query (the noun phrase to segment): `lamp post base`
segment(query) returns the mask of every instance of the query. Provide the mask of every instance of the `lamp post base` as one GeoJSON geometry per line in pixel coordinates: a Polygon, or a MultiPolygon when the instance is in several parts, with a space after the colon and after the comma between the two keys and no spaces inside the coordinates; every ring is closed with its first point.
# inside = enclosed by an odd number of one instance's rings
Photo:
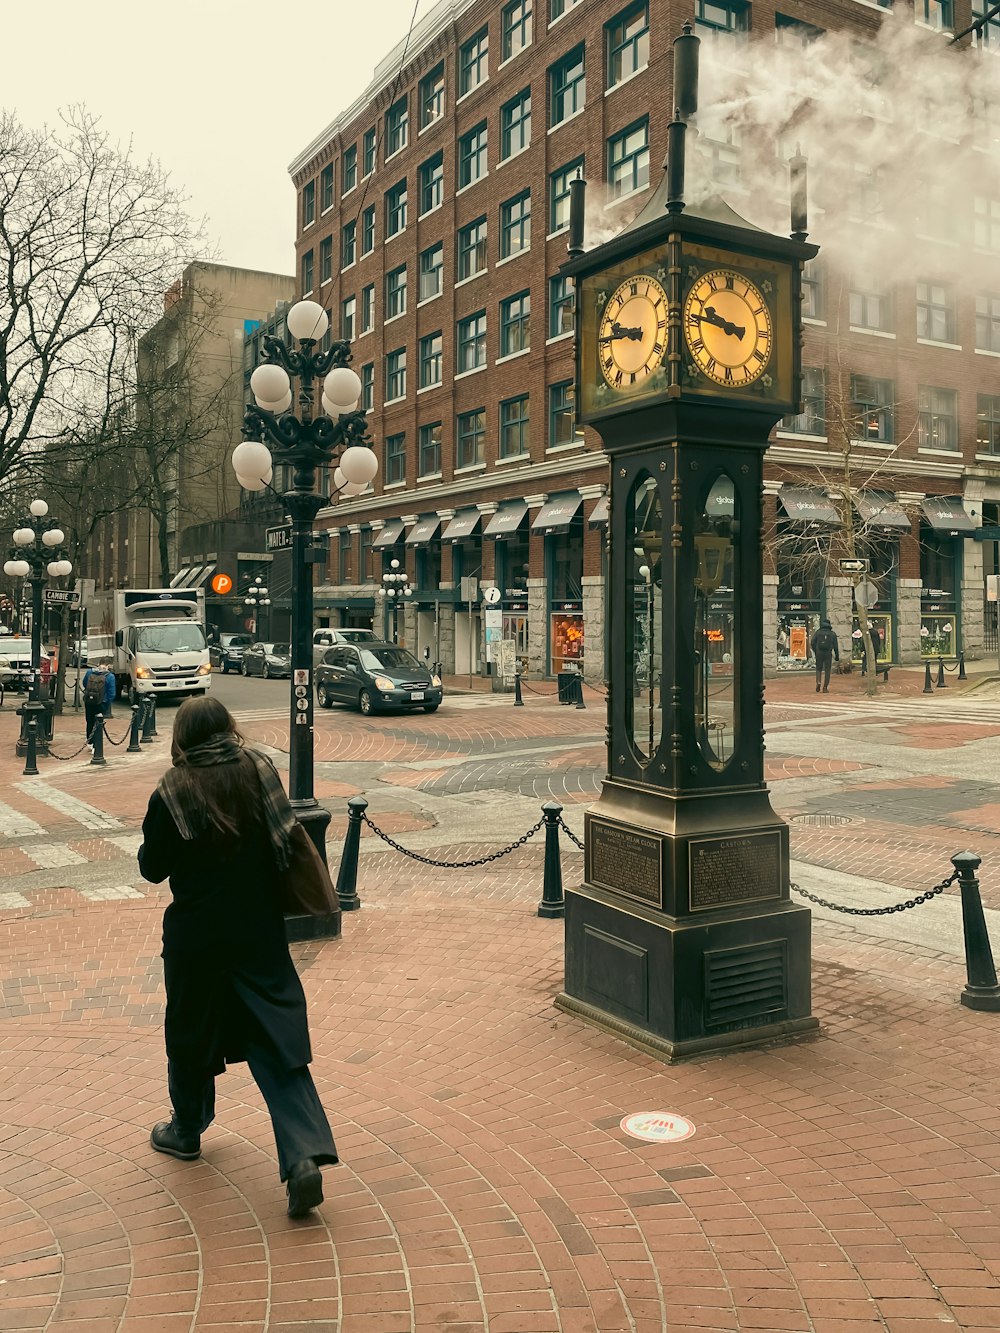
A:
{"type": "Polygon", "coordinates": [[[44,755],[48,753],[48,743],[53,739],[53,705],[51,700],[35,700],[29,699],[17,710],[20,717],[20,732],[15,743],[15,754],[21,758],[27,753],[27,723],[33,715],[37,724],[37,753],[44,755]]]}
{"type": "MultiPolygon", "coordinates": [[[[285,916],[286,934],[289,942],[317,939],[332,939],[340,937],[342,918],[340,910],[320,916],[298,914],[285,916]]],[[[290,803],[297,817],[316,847],[325,864],[327,860],[325,840],[327,828],[331,820],[330,812],[313,799],[292,799],[290,803]]]]}

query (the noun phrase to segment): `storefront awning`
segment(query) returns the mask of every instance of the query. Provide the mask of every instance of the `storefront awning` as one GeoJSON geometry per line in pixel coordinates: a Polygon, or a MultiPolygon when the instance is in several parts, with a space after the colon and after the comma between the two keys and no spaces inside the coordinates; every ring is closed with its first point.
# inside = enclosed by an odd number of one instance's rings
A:
{"type": "Polygon", "coordinates": [[[779,501],[789,519],[799,522],[834,525],[839,522],[837,511],[824,492],[814,488],[782,486],[778,494],[779,501]]]}
{"type": "Polygon", "coordinates": [[[197,570],[191,578],[185,582],[184,586],[188,588],[198,588],[204,585],[214,573],[216,569],[216,564],[208,564],[197,570]]]}
{"type": "Polygon", "coordinates": [[[181,588],[200,587],[206,575],[214,569],[215,565],[206,565],[202,563],[183,567],[179,571],[169,586],[173,588],[181,588]]]}
{"type": "Polygon", "coordinates": [[[897,501],[895,496],[887,492],[868,491],[860,493],[856,498],[855,505],[862,520],[876,527],[906,530],[910,530],[910,520],[897,501]]]}
{"type": "Polygon", "coordinates": [[[375,538],[372,544],[372,549],[384,549],[395,545],[404,534],[404,524],[402,519],[389,519],[375,538]]]}
{"type": "Polygon", "coordinates": [[[484,537],[493,538],[502,538],[510,535],[519,529],[528,513],[528,506],[524,500],[515,500],[501,504],[497,511],[493,514],[484,530],[484,537]]]}
{"type": "Polygon", "coordinates": [[[551,498],[544,504],[532,523],[532,530],[546,534],[561,534],[568,530],[582,503],[582,497],[579,491],[571,491],[551,498]]]}
{"type": "Polygon", "coordinates": [[[479,524],[482,515],[478,509],[468,509],[457,512],[442,534],[442,542],[454,542],[472,536],[479,524]]]}
{"type": "Polygon", "coordinates": [[[931,527],[936,531],[956,535],[974,534],[976,527],[959,499],[948,497],[927,497],[920,503],[923,513],[931,527]]]}
{"type": "Polygon", "coordinates": [[[423,517],[411,529],[406,539],[406,547],[416,547],[428,544],[436,534],[441,522],[440,516],[435,514],[423,517]]]}
{"type": "Polygon", "coordinates": [[[599,499],[588,520],[589,527],[594,529],[608,526],[610,510],[610,496],[606,494],[599,499]]]}

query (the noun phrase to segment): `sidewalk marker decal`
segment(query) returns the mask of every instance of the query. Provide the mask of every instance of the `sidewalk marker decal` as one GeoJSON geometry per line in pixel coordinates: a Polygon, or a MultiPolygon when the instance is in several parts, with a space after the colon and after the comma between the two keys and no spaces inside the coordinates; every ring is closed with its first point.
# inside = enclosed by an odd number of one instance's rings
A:
{"type": "Polygon", "coordinates": [[[678,1142],[693,1136],[696,1131],[695,1126],[690,1120],[676,1113],[661,1111],[634,1113],[623,1118],[620,1123],[620,1128],[632,1137],[651,1143],[678,1142]]]}

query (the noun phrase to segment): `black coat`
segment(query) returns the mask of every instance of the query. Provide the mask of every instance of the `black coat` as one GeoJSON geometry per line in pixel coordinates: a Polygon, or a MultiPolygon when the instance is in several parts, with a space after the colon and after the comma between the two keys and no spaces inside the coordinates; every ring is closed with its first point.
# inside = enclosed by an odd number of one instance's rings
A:
{"type": "Polygon", "coordinates": [[[225,844],[203,834],[185,842],[163,799],[154,791],[143,824],[143,843],[137,856],[143,878],[156,884],[169,877],[173,899],[164,912],[162,952],[167,1000],[165,1034],[168,1059],[208,1073],[221,1073],[226,1064],[245,1060],[248,1046],[266,1053],[277,1066],[290,1070],[310,1063],[311,1057],[304,992],[288,951],[283,915],[277,895],[275,861],[265,827],[251,826],[236,844],[225,844]]]}

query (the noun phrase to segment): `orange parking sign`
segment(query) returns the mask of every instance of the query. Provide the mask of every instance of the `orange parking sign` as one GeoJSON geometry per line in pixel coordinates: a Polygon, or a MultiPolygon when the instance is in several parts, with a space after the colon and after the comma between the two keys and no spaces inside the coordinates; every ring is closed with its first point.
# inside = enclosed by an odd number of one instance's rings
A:
{"type": "Polygon", "coordinates": [[[216,593],[222,595],[228,594],[233,589],[233,580],[228,574],[222,573],[218,573],[212,578],[211,583],[212,590],[216,593]]]}

